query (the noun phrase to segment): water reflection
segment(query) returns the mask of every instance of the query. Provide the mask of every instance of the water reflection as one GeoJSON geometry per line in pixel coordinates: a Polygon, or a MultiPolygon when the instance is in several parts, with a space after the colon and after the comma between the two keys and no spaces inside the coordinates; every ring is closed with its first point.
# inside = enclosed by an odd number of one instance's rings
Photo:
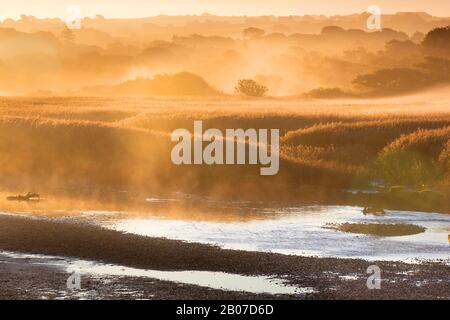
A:
{"type": "Polygon", "coordinates": [[[220,290],[231,291],[241,291],[259,294],[263,293],[274,294],[298,295],[315,292],[314,288],[291,286],[278,279],[273,277],[257,276],[249,276],[220,272],[198,271],[166,271],[132,268],[123,266],[99,263],[91,261],[43,255],[18,253],[12,252],[0,251],[0,258],[5,257],[24,262],[28,264],[37,264],[64,270],[69,274],[76,272],[81,275],[86,274],[101,277],[143,277],[211,288],[220,290]]]}
{"type": "Polygon", "coordinates": [[[448,259],[449,248],[446,229],[450,224],[450,216],[443,214],[414,212],[389,211],[383,216],[364,216],[359,207],[335,206],[313,206],[307,207],[272,208],[259,208],[259,219],[228,221],[195,221],[191,220],[143,216],[139,217],[123,217],[119,219],[108,219],[101,222],[103,226],[116,230],[147,236],[159,237],[219,245],[225,248],[312,256],[361,258],[371,260],[397,260],[410,261],[414,259],[448,259]],[[346,233],[324,227],[330,223],[350,223],[414,224],[425,228],[425,232],[407,236],[384,237],[346,233]]]}

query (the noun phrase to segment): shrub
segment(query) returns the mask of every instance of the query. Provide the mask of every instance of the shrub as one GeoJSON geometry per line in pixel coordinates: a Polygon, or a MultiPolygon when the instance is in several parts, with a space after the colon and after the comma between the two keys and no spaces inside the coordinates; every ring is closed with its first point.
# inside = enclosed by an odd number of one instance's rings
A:
{"type": "Polygon", "coordinates": [[[235,92],[238,94],[242,94],[248,96],[256,97],[260,97],[264,96],[267,92],[268,88],[263,85],[260,84],[253,80],[249,79],[240,79],[237,84],[235,88],[235,92]]]}
{"type": "Polygon", "coordinates": [[[376,161],[377,167],[381,176],[389,185],[398,184],[414,187],[420,187],[435,182],[442,176],[442,172],[434,159],[417,153],[413,151],[405,149],[392,149],[381,152],[376,161]]]}

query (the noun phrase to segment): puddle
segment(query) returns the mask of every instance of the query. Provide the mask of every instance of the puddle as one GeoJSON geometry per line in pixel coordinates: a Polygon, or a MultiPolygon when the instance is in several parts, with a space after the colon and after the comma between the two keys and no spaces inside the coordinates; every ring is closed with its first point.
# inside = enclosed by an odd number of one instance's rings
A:
{"type": "Polygon", "coordinates": [[[69,266],[69,272],[77,270],[78,272],[102,276],[120,276],[143,277],[154,278],[159,280],[175,282],[194,285],[228,291],[243,291],[253,293],[288,294],[303,294],[315,292],[312,288],[300,288],[283,284],[281,280],[266,277],[246,276],[220,272],[198,271],[163,271],[138,269],[113,265],[98,264],[84,261],[78,261],[69,266]]]}
{"type": "Polygon", "coordinates": [[[88,274],[101,277],[142,277],[193,285],[227,291],[241,291],[259,294],[263,293],[276,295],[278,294],[297,295],[311,293],[315,291],[313,288],[305,287],[305,288],[287,285],[282,280],[270,277],[256,276],[247,276],[243,275],[219,272],[199,271],[164,271],[132,268],[118,265],[104,264],[86,260],[70,259],[62,257],[7,252],[1,251],[0,256],[16,259],[23,259],[26,263],[44,265],[61,269],[70,274],[77,272],[81,274],[88,274]]]}

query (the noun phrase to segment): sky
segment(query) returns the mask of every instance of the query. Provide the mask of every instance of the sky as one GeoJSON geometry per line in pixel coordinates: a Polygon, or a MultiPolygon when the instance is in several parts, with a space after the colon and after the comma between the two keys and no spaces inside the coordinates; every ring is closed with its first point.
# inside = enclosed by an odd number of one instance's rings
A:
{"type": "Polygon", "coordinates": [[[222,15],[292,15],[319,14],[328,15],[360,13],[366,10],[369,5],[378,5],[383,13],[410,12],[422,11],[437,16],[450,16],[450,0],[311,0],[0,0],[0,19],[10,18],[17,19],[21,14],[32,15],[40,18],[47,17],[66,17],[66,10],[69,5],[80,5],[82,17],[94,17],[97,13],[109,18],[130,18],[154,16],[161,14],[176,15],[208,13],[222,15]]]}

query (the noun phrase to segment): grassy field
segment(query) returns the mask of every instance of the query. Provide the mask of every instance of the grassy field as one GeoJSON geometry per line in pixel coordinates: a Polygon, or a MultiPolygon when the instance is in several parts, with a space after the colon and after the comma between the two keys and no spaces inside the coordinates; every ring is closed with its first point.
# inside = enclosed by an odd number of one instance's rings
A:
{"type": "Polygon", "coordinates": [[[410,99],[331,101],[324,102],[292,99],[262,99],[250,100],[226,97],[197,99],[177,98],[4,97],[0,99],[0,167],[1,187],[6,191],[43,190],[62,190],[69,193],[84,192],[92,196],[103,193],[107,190],[118,191],[123,190],[163,194],[177,191],[200,194],[220,198],[267,199],[278,200],[320,198],[333,199],[340,197],[334,191],[352,188],[366,188],[375,183],[382,184],[387,188],[398,185],[414,191],[430,190],[448,195],[450,175],[450,103],[434,100],[431,104],[426,97],[410,99]],[[192,132],[193,120],[203,120],[203,128],[280,128],[281,157],[279,174],[271,177],[259,175],[259,166],[176,166],[171,163],[170,152],[174,144],[170,140],[170,133],[176,128],[186,128],[192,132]]]}

